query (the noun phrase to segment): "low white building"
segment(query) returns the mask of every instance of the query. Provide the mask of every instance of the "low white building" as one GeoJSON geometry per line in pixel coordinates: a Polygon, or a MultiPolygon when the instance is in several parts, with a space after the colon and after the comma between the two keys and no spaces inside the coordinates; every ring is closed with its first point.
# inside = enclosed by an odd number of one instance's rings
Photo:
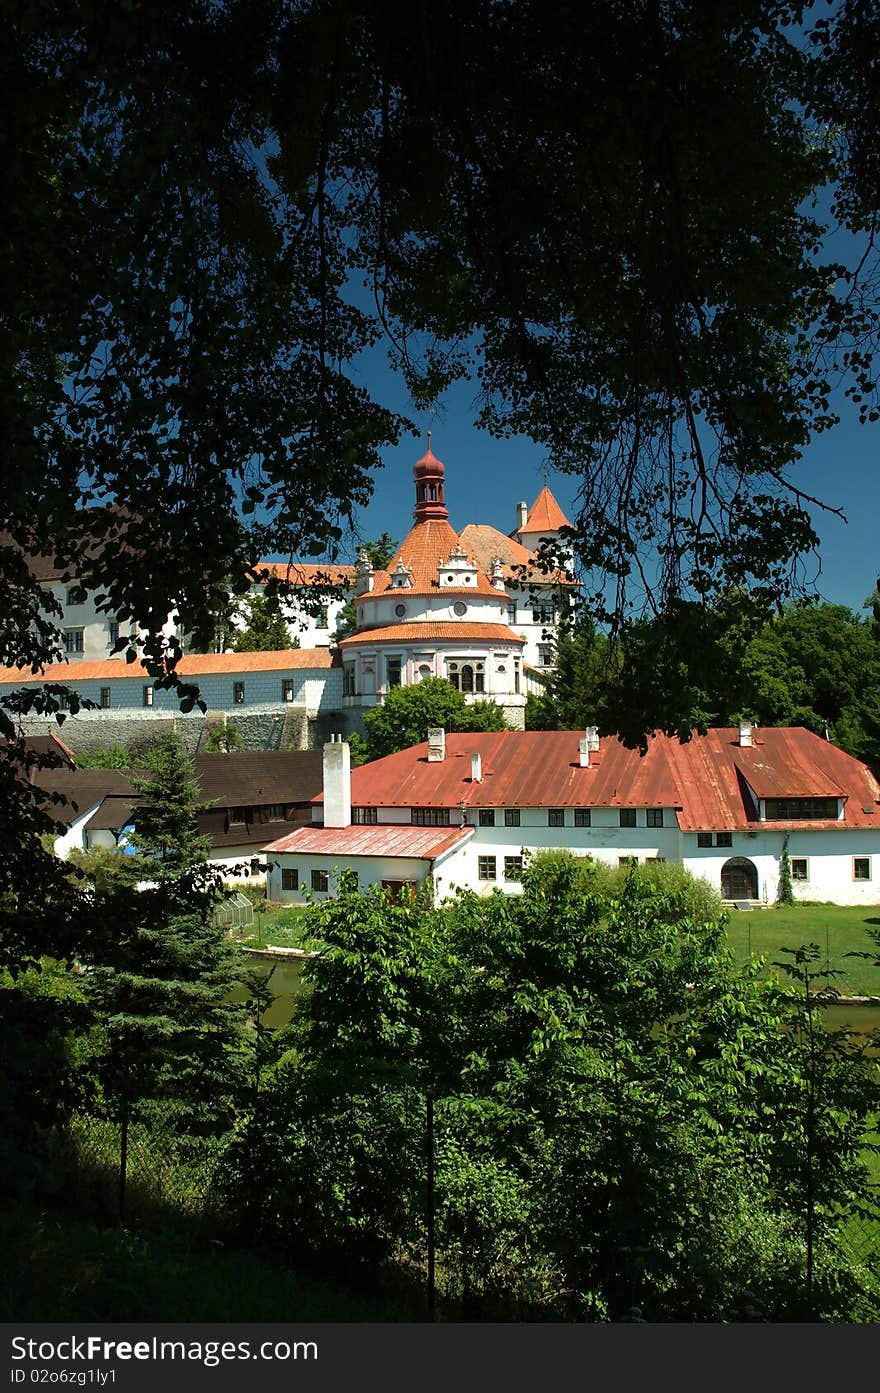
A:
{"type": "Polygon", "coordinates": [[[803,728],[756,729],[746,725],[693,736],[688,743],[656,735],[643,756],[614,739],[570,732],[429,733],[430,741],[351,771],[348,746],[338,739],[324,747],[324,796],[315,800],[312,824],[266,846],[269,898],[299,903],[333,893],[342,870],[356,871],[360,886],[431,882],[437,904],[460,888],[518,893],[524,861],[530,852],[561,848],[614,865],[657,860],[676,862],[715,886],[726,900],[770,904],[778,898],[782,858],[787,849],[795,898],[868,905],[880,901],[880,786],[865,765],[803,728]]]}

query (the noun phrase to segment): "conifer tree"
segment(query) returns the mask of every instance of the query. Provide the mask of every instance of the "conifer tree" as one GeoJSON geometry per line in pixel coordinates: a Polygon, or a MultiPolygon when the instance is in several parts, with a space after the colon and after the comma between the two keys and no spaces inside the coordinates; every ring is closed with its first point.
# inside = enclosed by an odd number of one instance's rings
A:
{"type": "Polygon", "coordinates": [[[108,1099],[123,1118],[160,1116],[180,1136],[208,1135],[224,1130],[233,1120],[248,1065],[244,1007],[229,1000],[243,978],[238,952],[215,921],[215,907],[222,893],[221,881],[205,861],[210,842],[197,831],[198,789],[191,762],[177,733],[164,738],[152,759],[153,777],[134,780],[143,801],[137,812],[130,884],[101,897],[98,917],[106,926],[99,962],[92,976],[92,998],[107,1033],[108,1051],[103,1076],[108,1099]]]}

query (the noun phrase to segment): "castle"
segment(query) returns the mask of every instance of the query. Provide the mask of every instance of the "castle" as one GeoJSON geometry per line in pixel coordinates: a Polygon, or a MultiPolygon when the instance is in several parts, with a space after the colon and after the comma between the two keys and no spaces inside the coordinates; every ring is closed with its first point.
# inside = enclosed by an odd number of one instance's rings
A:
{"type": "MultiPolygon", "coordinates": [[[[177,666],[182,678],[197,683],[208,710],[181,714],[175,694],[155,687],[142,664],[108,656],[119,637],[119,623],[95,609],[93,599],[45,561],[39,578],[60,604],[67,662],[44,668],[40,675],[17,669],[0,669],[0,686],[30,687],[54,681],[72,688],[79,701],[93,703],[68,717],[67,737],[85,748],[126,742],[150,729],[157,720],[179,719],[193,749],[199,747],[207,727],[232,719],[248,748],[308,747],[330,732],[359,730],[363,713],[381,702],[394,686],[415,684],[429,677],[444,677],[470,701],[493,700],[501,706],[511,727],[523,728],[527,694],[542,690],[553,665],[555,633],[572,605],[576,584],[571,573],[570,526],[546,483],[530,508],[517,503],[515,529],[508,535],[486,524],[469,524],[459,534],[450,524],[445,499],[445,466],[432,452],[429,435],[427,451],[414,467],[415,505],[413,525],[384,570],[374,569],[364,552],[353,566],[266,562],[263,569],[294,587],[284,609],[289,631],[301,647],[269,653],[186,653],[177,666]],[[334,645],[331,639],[346,601],[354,605],[354,630],[334,645]],[[315,597],[328,578],[334,592],[315,597]]],[[[29,716],[24,723],[27,733],[41,733],[54,724],[51,716],[29,716]]]]}

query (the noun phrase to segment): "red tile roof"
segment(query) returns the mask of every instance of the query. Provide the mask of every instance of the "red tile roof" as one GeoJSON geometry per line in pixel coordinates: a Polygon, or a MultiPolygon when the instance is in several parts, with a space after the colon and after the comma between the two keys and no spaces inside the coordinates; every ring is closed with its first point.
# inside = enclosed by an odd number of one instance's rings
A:
{"type": "MultiPolygon", "coordinates": [[[[579,767],[578,732],[508,732],[446,735],[446,760],[428,764],[426,743],[352,770],[352,801],[358,805],[382,807],[420,806],[471,807],[664,807],[677,809],[681,830],[744,829],[759,826],[736,769],[743,756],[755,754],[738,746],[738,730],[726,728],[695,736],[686,744],[665,736],[655,736],[644,757],[612,737],[603,738],[587,769],[579,767]],[[470,755],[481,753],[482,781],[472,782],[470,755]]],[[[791,769],[791,796],[828,796],[832,785],[846,801],[844,822],[771,823],[769,827],[880,827],[880,787],[866,766],[803,728],[761,730],[757,749],[766,764],[791,769]]]]}
{"type": "Polygon", "coordinates": [[[505,623],[494,624],[445,621],[413,621],[361,631],[341,641],[338,647],[346,649],[355,646],[378,642],[402,642],[415,643],[439,640],[464,643],[481,642],[515,643],[522,646],[525,641],[505,623]]]}
{"type": "Polygon", "coordinates": [[[342,565],[326,563],[276,562],[266,561],[259,561],[258,569],[266,570],[273,576],[297,586],[338,586],[351,587],[356,578],[356,567],[352,565],[342,565]]]}
{"type": "Polygon", "coordinates": [[[460,534],[461,545],[486,573],[490,574],[492,560],[497,557],[501,559],[505,581],[523,583],[525,579],[536,584],[572,586],[579,584],[562,569],[545,574],[536,564],[535,554],[491,525],[481,524],[468,524],[460,534]]]}
{"type": "Polygon", "coordinates": [[[544,485],[529,511],[525,527],[521,529],[521,533],[557,531],[564,527],[572,527],[548,487],[544,485]]]}
{"type": "MultiPolygon", "coordinates": [[[[327,670],[339,661],[326,649],[294,649],[268,652],[229,652],[221,654],[187,654],[178,661],[176,672],[180,677],[265,671],[327,670]]],[[[130,664],[121,658],[96,661],[86,661],[48,665],[35,674],[28,668],[0,668],[0,684],[49,681],[69,684],[73,682],[98,679],[109,680],[133,677],[142,680],[149,675],[140,660],[130,664]]]]}
{"type": "Polygon", "coordinates": [[[263,850],[268,853],[362,857],[373,856],[407,857],[431,861],[473,837],[474,827],[440,828],[424,828],[405,825],[384,825],[362,826],[358,825],[340,829],[312,826],[303,828],[266,846],[263,850]]]}
{"type": "MultiPolygon", "coordinates": [[[[439,590],[438,571],[440,559],[448,560],[450,552],[460,546],[459,536],[446,519],[430,518],[416,523],[401,543],[385,571],[375,571],[373,594],[385,593],[390,587],[390,574],[401,560],[413,574],[413,591],[423,593],[435,593],[439,590]]],[[[496,590],[478,563],[476,585],[468,587],[469,593],[488,594],[504,599],[503,592],[496,590]]]]}

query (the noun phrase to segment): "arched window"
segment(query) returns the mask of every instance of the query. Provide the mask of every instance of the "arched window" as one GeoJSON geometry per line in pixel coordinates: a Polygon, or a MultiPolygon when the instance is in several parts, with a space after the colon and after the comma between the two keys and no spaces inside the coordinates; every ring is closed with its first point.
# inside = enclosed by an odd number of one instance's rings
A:
{"type": "Polygon", "coordinates": [[[727,860],[721,870],[721,895],[724,900],[758,900],[758,872],[753,862],[747,858],[734,857],[727,860]]]}
{"type": "Polygon", "coordinates": [[[461,670],[461,677],[460,690],[464,693],[470,693],[474,691],[474,670],[471,664],[463,664],[461,670]]]}

